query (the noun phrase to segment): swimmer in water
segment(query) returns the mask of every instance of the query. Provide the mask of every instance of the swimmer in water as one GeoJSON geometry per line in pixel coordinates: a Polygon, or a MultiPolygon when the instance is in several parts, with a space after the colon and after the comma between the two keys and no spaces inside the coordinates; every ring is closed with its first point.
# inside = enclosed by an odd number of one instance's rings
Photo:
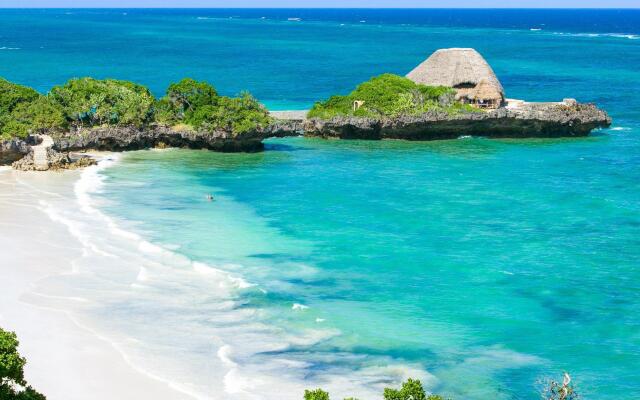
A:
{"type": "Polygon", "coordinates": [[[209,201],[213,201],[214,199],[212,195],[211,194],[207,194],[206,197],[207,200],[209,201]]]}

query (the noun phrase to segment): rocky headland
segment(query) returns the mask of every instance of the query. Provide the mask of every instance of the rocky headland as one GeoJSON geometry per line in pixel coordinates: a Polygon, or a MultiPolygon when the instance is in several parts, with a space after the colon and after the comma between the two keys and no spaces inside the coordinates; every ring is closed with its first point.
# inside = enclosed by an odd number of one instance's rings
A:
{"type": "MultiPolygon", "coordinates": [[[[274,113],[277,118],[267,127],[237,135],[225,131],[199,132],[188,130],[179,130],[164,126],[137,127],[100,127],[54,135],[49,155],[53,162],[51,167],[66,168],[73,167],[75,162],[68,157],[68,152],[89,150],[112,151],[122,151],[171,147],[209,150],[223,152],[256,152],[264,150],[263,140],[270,137],[305,136],[348,139],[379,140],[385,139],[428,140],[454,139],[463,136],[478,136],[490,138],[547,138],[587,136],[593,129],[609,127],[612,121],[606,112],[591,104],[583,104],[570,100],[559,103],[526,103],[489,110],[462,113],[453,115],[440,111],[435,111],[416,116],[401,116],[393,118],[375,118],[343,116],[330,119],[304,118],[302,113],[284,114],[274,113]]],[[[27,156],[24,161],[15,164],[16,168],[32,169],[32,147],[39,143],[38,136],[30,136],[24,140],[16,139],[0,142],[0,164],[11,164],[27,156]]]]}
{"type": "Polygon", "coordinates": [[[523,103],[514,107],[504,107],[491,110],[463,113],[453,115],[440,111],[435,111],[416,116],[402,116],[394,118],[374,118],[343,116],[330,119],[289,120],[289,130],[293,133],[303,133],[307,136],[315,136],[329,138],[378,140],[383,139],[428,140],[454,139],[463,136],[478,136],[490,138],[545,138],[586,136],[595,129],[609,127],[612,121],[606,112],[591,104],[582,104],[569,100],[561,103],[523,103]]]}

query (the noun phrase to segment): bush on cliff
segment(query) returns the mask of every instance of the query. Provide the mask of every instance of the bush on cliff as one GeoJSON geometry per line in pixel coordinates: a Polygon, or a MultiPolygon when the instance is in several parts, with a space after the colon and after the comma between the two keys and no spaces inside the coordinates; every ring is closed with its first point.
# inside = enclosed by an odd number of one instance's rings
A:
{"type": "Polygon", "coordinates": [[[212,131],[221,130],[239,134],[267,126],[271,122],[267,109],[248,93],[242,93],[240,97],[232,98],[218,95],[214,87],[205,82],[199,82],[188,78],[170,85],[165,96],[156,103],[155,112],[157,122],[168,125],[185,124],[191,126],[199,131],[212,131]]]}
{"type": "Polygon", "coordinates": [[[35,391],[32,387],[28,385],[24,377],[24,368],[26,361],[18,352],[17,348],[19,344],[15,333],[5,331],[0,327],[0,399],[5,400],[46,400],[45,396],[35,391]]]}
{"type": "Polygon", "coordinates": [[[186,78],[169,86],[166,96],[157,101],[146,87],[131,82],[111,79],[99,80],[91,78],[78,78],[53,88],[46,97],[32,89],[0,79],[0,140],[25,137],[31,133],[53,133],[69,128],[88,128],[98,126],[116,126],[141,128],[152,123],[179,127],[183,130],[192,130],[201,132],[224,131],[236,135],[264,128],[272,121],[266,108],[248,93],[243,93],[238,97],[219,96],[214,87],[207,83],[186,78]]]}
{"type": "Polygon", "coordinates": [[[70,79],[66,84],[54,87],[50,92],[50,96],[54,102],[61,107],[68,122],[76,127],[87,127],[105,125],[140,127],[153,120],[153,107],[155,100],[148,88],[131,82],[111,79],[99,80],[91,78],[70,79]]]}
{"type": "Polygon", "coordinates": [[[60,107],[53,103],[49,97],[41,95],[33,89],[19,85],[0,79],[0,139],[9,139],[14,137],[21,138],[25,137],[30,133],[43,133],[64,128],[66,123],[60,107]]]}
{"type": "Polygon", "coordinates": [[[416,84],[407,78],[392,74],[383,74],[359,85],[353,92],[345,96],[336,95],[323,102],[317,102],[309,112],[308,117],[315,118],[328,119],[339,116],[382,117],[395,117],[403,115],[418,115],[433,110],[441,110],[450,113],[456,113],[464,110],[471,112],[470,108],[454,101],[455,91],[451,88],[441,86],[435,87],[416,84]],[[354,102],[363,102],[361,106],[354,111],[354,102]]]}

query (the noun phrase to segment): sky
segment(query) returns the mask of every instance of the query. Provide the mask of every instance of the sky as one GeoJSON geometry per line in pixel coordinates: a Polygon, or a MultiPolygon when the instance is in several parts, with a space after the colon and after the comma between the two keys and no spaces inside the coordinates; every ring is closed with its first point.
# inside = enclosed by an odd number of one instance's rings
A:
{"type": "Polygon", "coordinates": [[[80,7],[84,8],[95,7],[133,8],[140,7],[171,7],[184,8],[188,7],[217,8],[242,8],[247,7],[270,8],[337,8],[342,7],[365,8],[510,8],[640,8],[640,0],[508,0],[363,0],[0,0],[0,8],[43,7],[41,8],[58,7],[67,8],[80,7]]]}

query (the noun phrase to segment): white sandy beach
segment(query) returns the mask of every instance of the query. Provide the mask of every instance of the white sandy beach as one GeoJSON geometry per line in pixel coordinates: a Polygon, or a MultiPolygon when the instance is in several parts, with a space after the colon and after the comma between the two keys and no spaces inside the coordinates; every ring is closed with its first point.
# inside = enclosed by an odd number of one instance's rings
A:
{"type": "Polygon", "coordinates": [[[21,354],[27,358],[26,379],[50,400],[177,399],[186,399],[190,397],[173,389],[167,384],[135,369],[110,343],[88,330],[79,326],[67,313],[44,306],[32,288],[44,277],[71,272],[73,259],[81,256],[82,246],[63,224],[51,220],[40,207],[40,199],[53,199],[74,204],[73,184],[81,173],[77,171],[66,172],[26,173],[3,169],[0,174],[0,325],[5,329],[15,331],[19,337],[21,354]]]}

